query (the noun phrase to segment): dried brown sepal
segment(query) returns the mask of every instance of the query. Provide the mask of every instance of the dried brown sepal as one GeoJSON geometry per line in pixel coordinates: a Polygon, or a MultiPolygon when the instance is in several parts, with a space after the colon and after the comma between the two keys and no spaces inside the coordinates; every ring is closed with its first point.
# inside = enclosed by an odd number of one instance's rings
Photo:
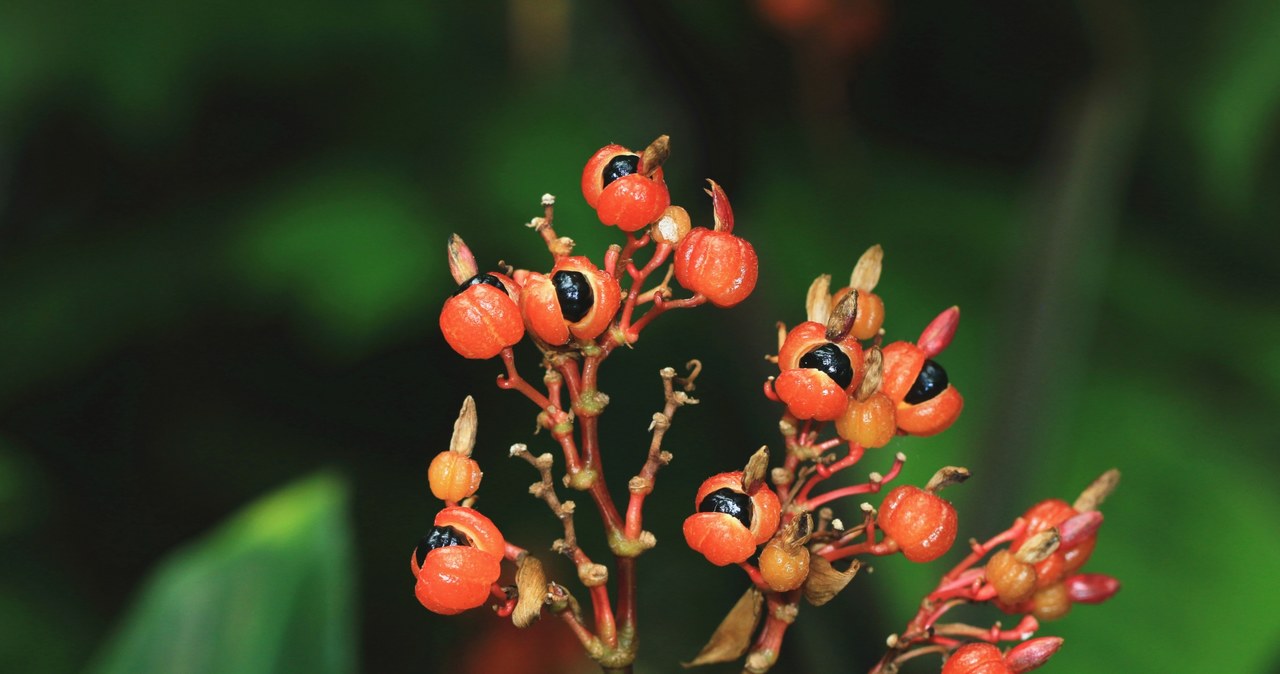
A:
{"type": "Polygon", "coordinates": [[[713,633],[707,643],[691,661],[681,663],[684,669],[703,665],[737,660],[745,653],[750,645],[752,636],[760,620],[763,597],[762,593],[754,587],[749,589],[736,603],[713,633]]]}
{"type": "Polygon", "coordinates": [[[685,209],[676,205],[670,205],[651,226],[651,235],[654,241],[661,244],[676,245],[688,234],[692,227],[690,217],[685,209]]]}
{"type": "Polygon", "coordinates": [[[603,565],[595,563],[578,565],[577,569],[579,580],[587,587],[596,587],[602,585],[608,581],[609,574],[607,568],[603,565]]]}
{"type": "Polygon", "coordinates": [[[854,559],[846,571],[837,571],[829,561],[819,555],[812,555],[810,562],[809,574],[803,586],[804,597],[812,606],[820,606],[830,601],[842,591],[854,577],[861,566],[861,561],[854,559]]]}
{"type": "Polygon", "coordinates": [[[670,152],[669,136],[665,134],[658,137],[645,148],[641,155],[638,170],[646,176],[651,177],[659,169],[669,156],[670,152]]]}
{"type": "Polygon", "coordinates": [[[527,627],[538,619],[547,596],[548,588],[546,576],[540,561],[531,555],[524,555],[517,562],[515,581],[518,593],[517,603],[512,613],[512,621],[515,626],[521,628],[527,627]]]}
{"type": "Polygon", "coordinates": [[[792,550],[803,545],[809,541],[814,531],[813,517],[807,511],[793,519],[778,530],[774,537],[787,549],[792,550]]]}
{"type": "Polygon", "coordinates": [[[447,246],[448,263],[451,275],[455,282],[460,284],[477,275],[478,271],[478,266],[473,254],[460,236],[455,233],[450,236],[447,246]]]}
{"type": "Polygon", "coordinates": [[[831,277],[824,274],[814,280],[808,290],[806,298],[806,312],[807,320],[825,325],[830,317],[832,296],[829,292],[831,277]]]}
{"type": "Polygon", "coordinates": [[[468,457],[472,454],[476,439],[478,422],[475,402],[472,396],[466,396],[454,425],[449,447],[449,451],[468,457]]]}
{"type": "Polygon", "coordinates": [[[1073,504],[1074,509],[1080,512],[1085,512],[1097,510],[1118,485],[1120,480],[1120,471],[1114,468],[1105,472],[1092,482],[1080,495],[1073,504]]]}
{"type": "Polygon", "coordinates": [[[1034,535],[1027,539],[1015,553],[1015,560],[1025,564],[1037,564],[1050,556],[1059,548],[1061,539],[1056,528],[1051,528],[1034,535]]]}
{"type": "Polygon", "coordinates": [[[825,335],[827,339],[834,342],[844,339],[852,329],[857,317],[858,305],[858,291],[855,289],[845,294],[841,301],[832,308],[826,323],[826,330],[825,335]]]}
{"type": "Polygon", "coordinates": [[[752,494],[764,481],[765,477],[768,472],[769,454],[767,446],[761,446],[751,457],[744,468],[742,480],[742,487],[745,493],[752,494]]]}
{"type": "Polygon", "coordinates": [[[867,249],[859,259],[852,271],[849,284],[851,288],[864,291],[872,291],[878,283],[882,271],[883,250],[880,245],[876,244],[867,249]]]}
{"type": "Polygon", "coordinates": [[[935,493],[945,488],[953,485],[962,483],[968,479],[971,475],[968,469],[963,467],[947,466],[938,470],[926,485],[924,489],[931,493],[935,493]]]}
{"type": "Polygon", "coordinates": [[[877,345],[869,348],[864,352],[864,376],[855,392],[856,399],[860,402],[864,402],[872,395],[878,391],[883,380],[883,357],[881,348],[877,345]]]}

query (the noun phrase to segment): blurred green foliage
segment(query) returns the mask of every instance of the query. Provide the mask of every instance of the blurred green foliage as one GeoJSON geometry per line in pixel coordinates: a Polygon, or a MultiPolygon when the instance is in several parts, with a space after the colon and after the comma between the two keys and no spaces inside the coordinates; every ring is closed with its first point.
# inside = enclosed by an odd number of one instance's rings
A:
{"type": "MultiPolygon", "coordinates": [[[[23,1],[0,4],[0,545],[0,672],[147,671],[137,657],[189,664],[192,671],[457,671],[467,652],[496,642],[485,614],[439,619],[416,606],[404,561],[435,509],[422,476],[466,392],[478,396],[484,508],[512,539],[536,550],[556,536],[556,523],[523,494],[533,475],[501,458],[513,441],[550,450],[523,401],[494,389],[495,363],[464,362],[448,351],[434,323],[450,281],[442,259],[447,234],[462,233],[484,264],[547,265],[527,228],[543,193],[557,194],[556,225],[593,258],[617,239],[578,198],[580,164],[600,145],[674,137],[666,180],[698,224],[711,220],[702,179],[721,181],[761,259],[760,289],[739,308],[670,314],[634,350],[611,359],[602,382],[613,401],[602,428],[614,489],[641,463],[660,392],[655,370],[701,357],[700,406],[682,411],[667,439],[677,461],[661,475],[647,523],[662,543],[641,564],[644,671],[659,672],[694,654],[744,581],[707,565],[679,542],[696,484],[778,437],[760,390],[777,321],[799,322],[805,288],[819,272],[841,279],[866,245],[883,243],[889,338],[910,338],[943,307],[962,305],[962,327],[944,362],[968,402],[963,419],[944,436],[900,441],[911,459],[902,479],[920,483],[941,464],[967,464],[976,477],[955,493],[965,537],[991,534],[1040,497],[1070,496],[1107,466],[1125,471],[1090,569],[1121,576],[1125,589],[1106,607],[1082,607],[1045,630],[1069,639],[1052,671],[1270,671],[1280,663],[1275,530],[1280,358],[1280,227],[1280,10],[1273,1],[885,3],[884,23],[853,59],[817,58],[746,3],[591,3],[563,0],[462,3],[168,3],[146,0],[84,6],[23,1]],[[324,466],[342,475],[294,485],[212,534],[205,533],[242,505],[324,466]],[[155,643],[154,623],[210,626],[202,638],[155,643]]],[[[786,671],[861,671],[940,571],[886,559],[828,607],[804,610],[779,666],[786,671]]],[[[584,515],[584,545],[601,545],[584,515]]],[[[872,453],[864,470],[888,465],[872,453]]]]}
{"type": "Polygon", "coordinates": [[[142,672],[188,673],[305,671],[320,674],[341,674],[354,671],[356,650],[353,604],[352,537],[346,511],[348,498],[340,480],[321,475],[285,488],[253,504],[218,529],[163,561],[139,593],[140,597],[90,671],[95,674],[142,672]]]}

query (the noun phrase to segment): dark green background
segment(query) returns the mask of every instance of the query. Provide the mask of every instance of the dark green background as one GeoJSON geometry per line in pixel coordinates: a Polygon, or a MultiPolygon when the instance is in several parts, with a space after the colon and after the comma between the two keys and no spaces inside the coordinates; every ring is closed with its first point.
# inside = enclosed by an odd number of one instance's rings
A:
{"type": "MultiPolygon", "coordinates": [[[[619,232],[599,226],[577,190],[582,162],[608,141],[639,147],[661,132],[674,139],[666,180],[698,224],[711,222],[701,180],[721,181],[761,259],[760,287],[740,308],[672,314],[607,365],[606,465],[616,488],[641,465],[649,416],[661,405],[657,368],[702,358],[701,405],[681,412],[668,439],[676,462],[661,474],[648,526],[662,543],[641,561],[643,672],[665,672],[692,655],[745,584],[738,571],[712,568],[681,543],[679,526],[699,482],[776,439],[776,409],[759,394],[777,321],[799,322],[806,286],[820,272],[841,279],[868,244],[884,244],[889,337],[910,338],[943,307],[962,305],[961,331],[942,360],[968,401],[964,416],[945,436],[896,442],[912,457],[904,478],[919,483],[941,464],[969,465],[976,477],[955,492],[963,537],[991,535],[1040,497],[1070,497],[1105,467],[1125,471],[1089,568],[1119,575],[1125,589],[1106,607],[1081,607],[1043,632],[1068,638],[1048,672],[1270,672],[1280,665],[1277,408],[1280,398],[1280,198],[1280,4],[1273,1],[889,2],[883,29],[846,67],[805,54],[743,2],[509,3],[15,2],[0,4],[0,671],[43,672],[457,671],[497,621],[479,612],[445,620],[418,607],[405,561],[436,509],[423,475],[467,392],[478,397],[484,508],[513,540],[538,551],[555,536],[556,522],[523,492],[533,472],[504,458],[512,441],[550,450],[525,401],[492,386],[497,364],[462,361],[443,344],[435,320],[451,284],[443,258],[447,233],[461,232],[484,264],[548,265],[527,223],[544,191],[559,195],[558,226],[595,259],[619,232]],[[325,471],[208,535],[243,505],[317,471],[325,471]]],[[[943,568],[885,559],[830,606],[805,610],[787,642],[780,671],[865,671],[943,568]]],[[[888,467],[886,453],[872,453],[856,473],[888,467]]]]}

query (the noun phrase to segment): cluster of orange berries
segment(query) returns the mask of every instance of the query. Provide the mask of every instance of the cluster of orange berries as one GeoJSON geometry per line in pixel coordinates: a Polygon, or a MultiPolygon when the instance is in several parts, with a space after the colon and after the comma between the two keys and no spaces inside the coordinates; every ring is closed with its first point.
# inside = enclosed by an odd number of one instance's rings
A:
{"type": "MultiPolygon", "coordinates": [[[[454,234],[449,247],[451,273],[459,285],[444,305],[439,321],[444,338],[455,351],[466,358],[489,359],[520,342],[528,331],[542,348],[560,348],[595,340],[616,324],[624,297],[616,274],[623,272],[607,263],[603,269],[584,256],[558,254],[551,270],[545,273],[523,270],[480,272],[474,258],[461,239],[454,234]]],[[[714,214],[714,228],[693,227],[686,209],[671,204],[661,165],[668,152],[665,135],[639,153],[618,145],[603,146],[587,162],[581,179],[582,194],[602,222],[632,234],[649,227],[647,235],[661,247],[656,255],[663,259],[672,254],[676,282],[719,307],[728,307],[743,301],[755,287],[759,264],[752,244],[733,234],[733,213],[727,197],[719,185],[709,180],[714,214]]]]}

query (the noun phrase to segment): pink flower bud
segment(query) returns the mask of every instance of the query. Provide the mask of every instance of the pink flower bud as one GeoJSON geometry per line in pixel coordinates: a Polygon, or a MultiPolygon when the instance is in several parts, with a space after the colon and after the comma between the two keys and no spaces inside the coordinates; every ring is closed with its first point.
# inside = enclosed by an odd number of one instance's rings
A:
{"type": "Polygon", "coordinates": [[[1066,582],[1069,596],[1072,602],[1091,604],[1101,603],[1111,598],[1120,588],[1120,583],[1116,578],[1103,574],[1079,574],[1068,578],[1066,582]]]}
{"type": "Polygon", "coordinates": [[[925,327],[916,345],[930,358],[937,356],[949,345],[957,329],[960,313],[958,306],[953,306],[938,315],[925,327]]]}
{"type": "Polygon", "coordinates": [[[1103,520],[1103,514],[1098,511],[1090,511],[1075,515],[1058,525],[1060,548],[1064,550],[1072,548],[1087,539],[1095,535],[1103,520]]]}
{"type": "Polygon", "coordinates": [[[1020,674],[1037,668],[1046,663],[1058,650],[1063,643],[1063,639],[1059,637],[1041,637],[1024,642],[1011,649],[1004,657],[1006,663],[1014,674],[1020,674]]]}

